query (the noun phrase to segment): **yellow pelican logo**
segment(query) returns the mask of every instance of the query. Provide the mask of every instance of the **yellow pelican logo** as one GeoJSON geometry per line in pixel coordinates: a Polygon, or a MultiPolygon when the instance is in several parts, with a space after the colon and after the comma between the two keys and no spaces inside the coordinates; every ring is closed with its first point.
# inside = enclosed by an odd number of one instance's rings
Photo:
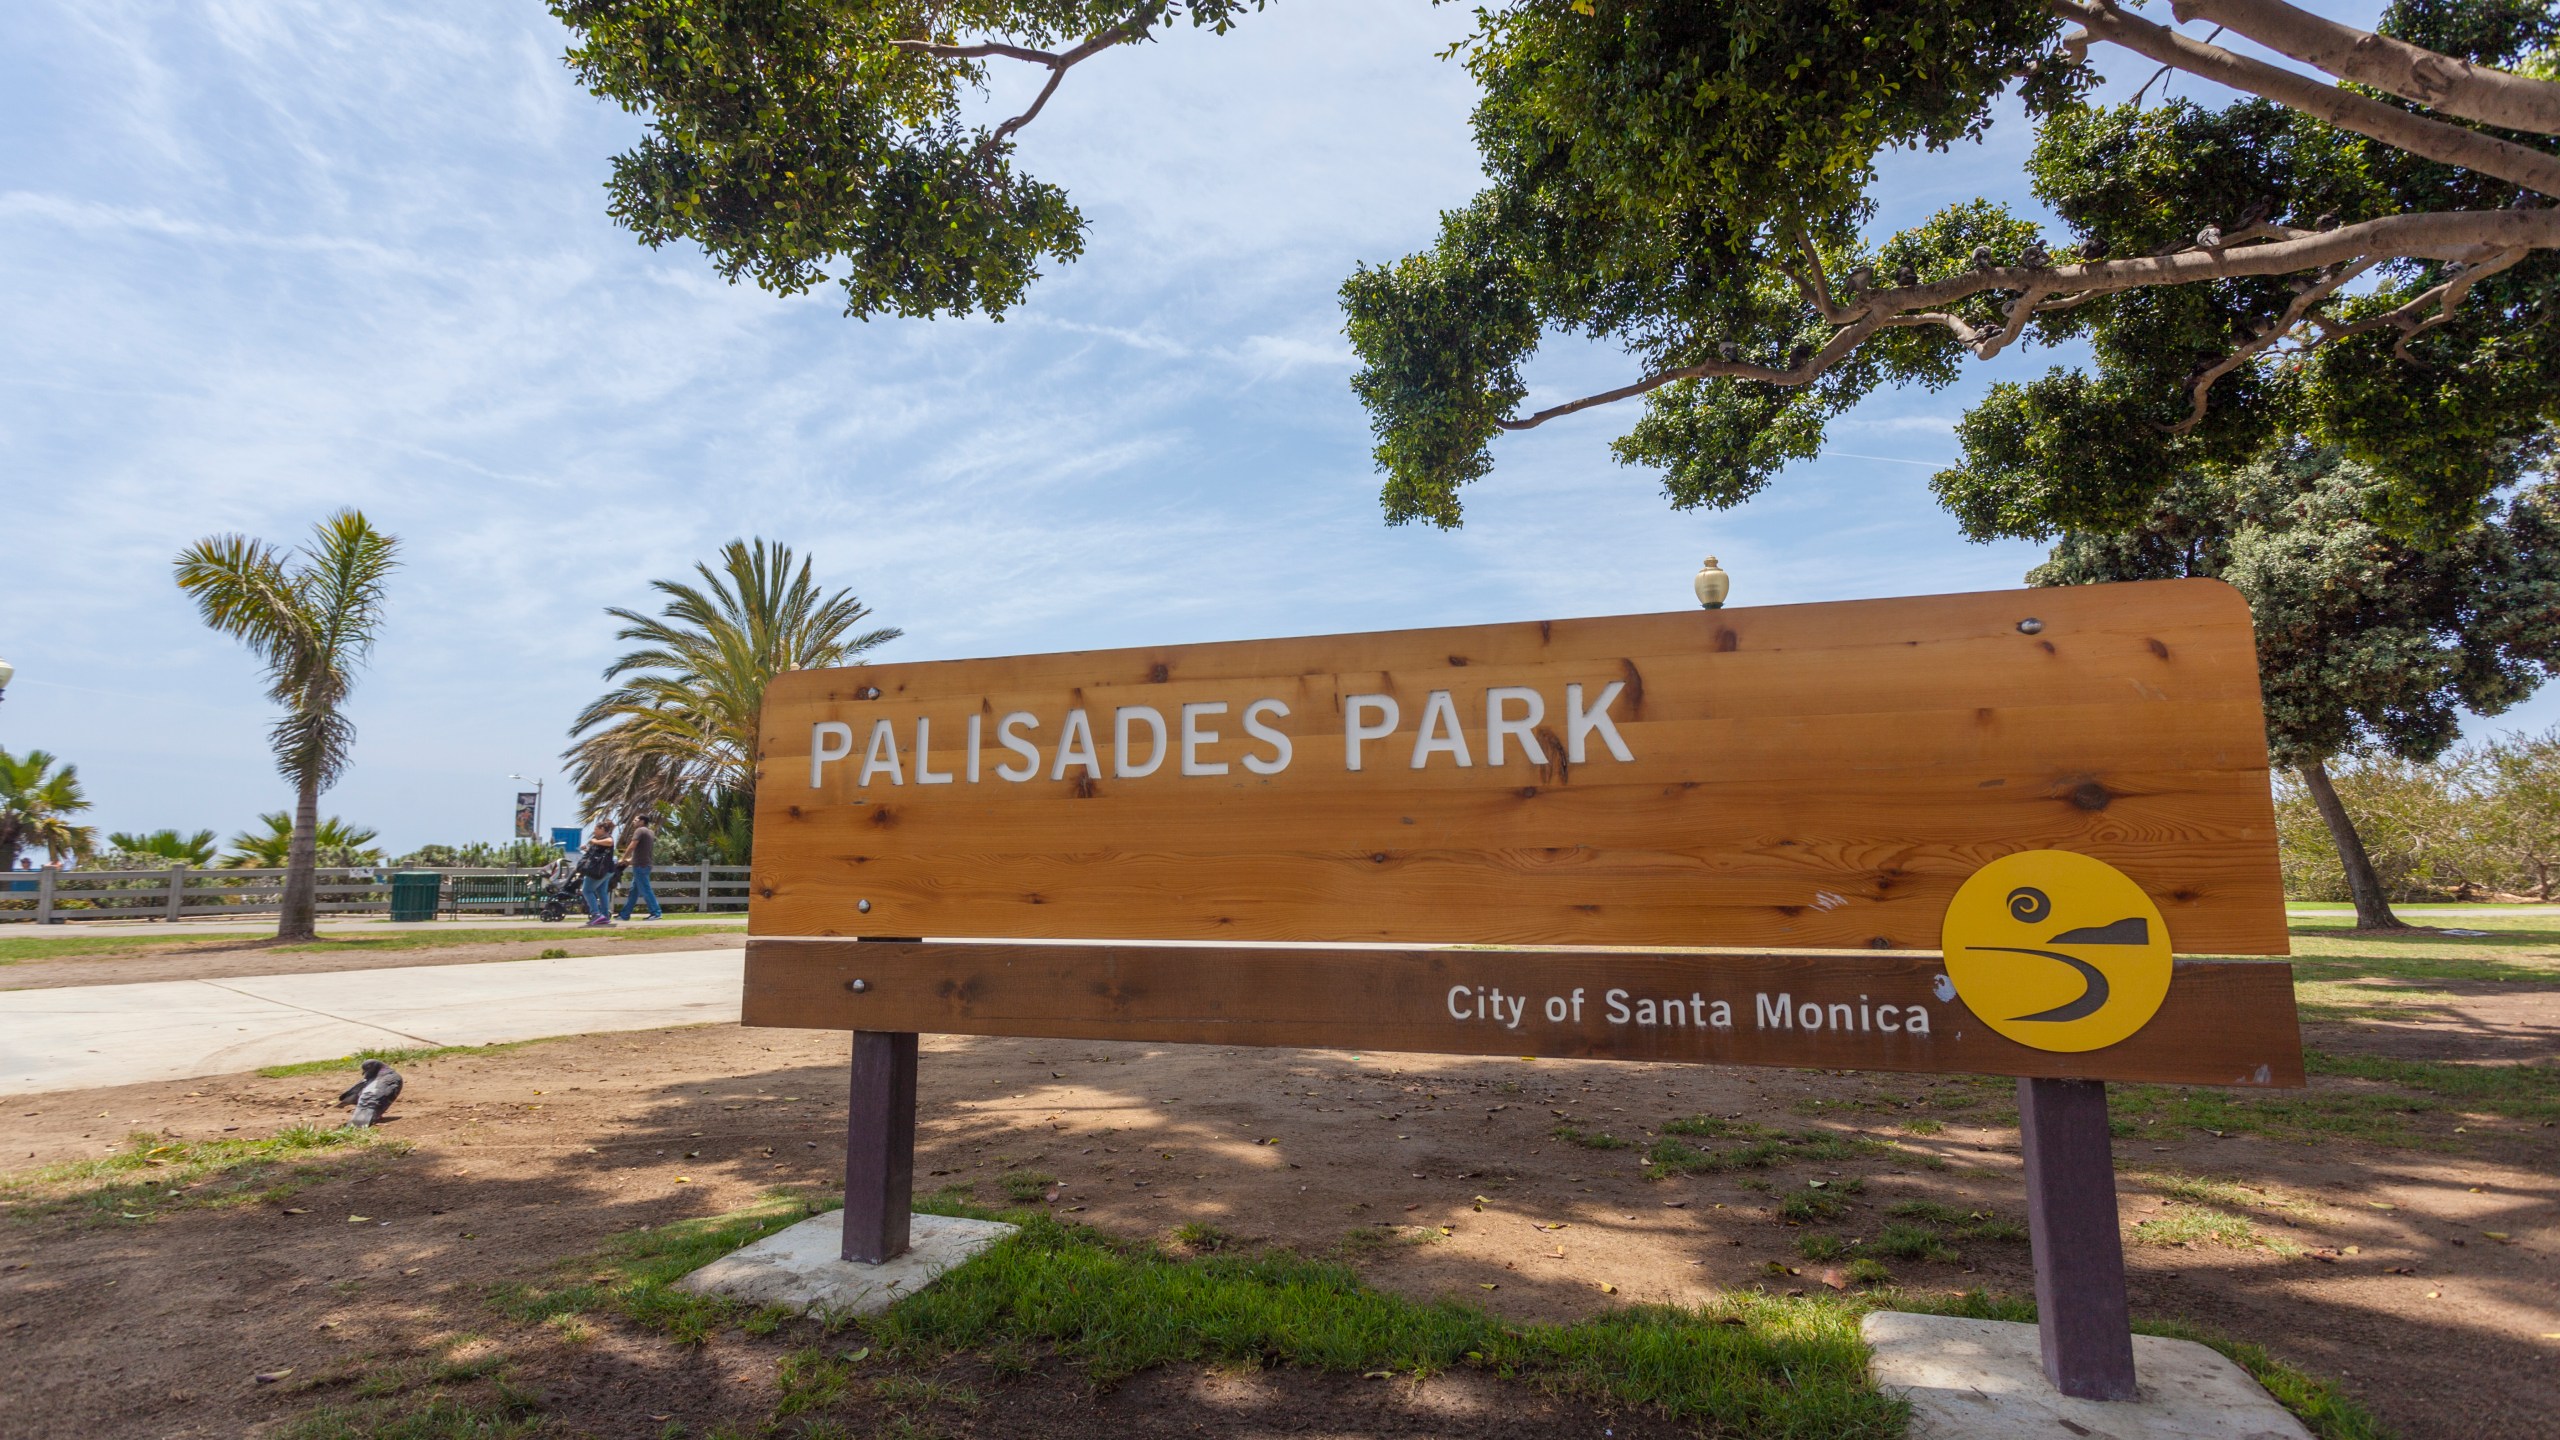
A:
{"type": "Polygon", "coordinates": [[[2152,1018],[2165,998],[2173,971],[2170,940],[2159,910],[2131,879],[2105,862],[2072,852],[2041,850],[2008,855],[1981,868],[1962,885],[1946,911],[1941,942],[1949,979],[1966,1005],[1998,1034],[2046,1052],[2079,1052],[2099,1049],[2130,1037],[2152,1018]]]}

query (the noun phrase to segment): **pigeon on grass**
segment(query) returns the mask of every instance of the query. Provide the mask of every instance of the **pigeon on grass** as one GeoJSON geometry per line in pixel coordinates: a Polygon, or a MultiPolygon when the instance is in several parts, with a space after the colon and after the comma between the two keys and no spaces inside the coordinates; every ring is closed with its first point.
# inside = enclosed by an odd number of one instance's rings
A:
{"type": "Polygon", "coordinates": [[[338,1103],[355,1107],[348,1123],[354,1127],[371,1127],[402,1093],[403,1081],[399,1073],[380,1059],[369,1059],[363,1062],[364,1079],[338,1096],[338,1103]]]}

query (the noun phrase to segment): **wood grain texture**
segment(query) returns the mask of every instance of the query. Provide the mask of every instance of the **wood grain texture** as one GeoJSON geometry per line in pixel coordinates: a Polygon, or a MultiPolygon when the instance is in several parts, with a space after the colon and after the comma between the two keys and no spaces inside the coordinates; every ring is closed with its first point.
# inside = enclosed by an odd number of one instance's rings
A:
{"type": "Polygon", "coordinates": [[[2290,965],[2263,961],[2179,961],[2163,1007],[2135,1036],[2100,1051],[2057,1055],[2006,1040],[1938,990],[1944,976],[1936,955],[1594,951],[753,939],[748,943],[743,1019],[747,1025],[1005,1036],[1989,1074],[2213,1085],[2300,1086],[2304,1080],[2290,965]],[[1480,1014],[1495,992],[1524,1001],[1517,1024],[1452,1015],[1453,990],[1460,1008],[1480,1014]],[[1767,1026],[1761,998],[1783,995],[1793,1024],[1767,1026]],[[1713,1026],[1715,1000],[1732,1006],[1731,1026],[1713,1026]],[[1820,1029],[1803,1025],[1805,1005],[1819,1007],[1820,1029]],[[1912,1032],[1911,1010],[1926,1012],[1927,1033],[1912,1032]]]}
{"type": "Polygon", "coordinates": [[[2125,869],[2156,901],[2183,952],[2286,954],[2252,634],[2244,602],[2219,582],[2179,581],[863,667],[780,676],[766,696],[750,920],[757,935],[915,934],[1039,938],[1934,949],[1946,899],[1983,862],[2026,848],[2076,849],[2125,869]],[[1183,704],[1226,704],[1201,755],[1228,774],[1118,776],[1112,718],[1120,706],[1151,706],[1178,735],[1183,704]],[[1523,686],[1541,695],[1540,763],[1513,739],[1495,766],[1484,733],[1488,690],[1523,686]],[[1594,698],[1611,682],[1624,686],[1609,713],[1633,760],[1618,762],[1595,734],[1579,764],[1565,758],[1567,684],[1594,698]],[[1359,693],[1395,696],[1402,725],[1346,769],[1344,700],[1359,693]],[[1278,775],[1248,773],[1244,706],[1277,698],[1292,760],[1278,775]],[[1440,751],[1409,763],[1422,716],[1436,690],[1449,691],[1472,765],[1440,751]],[[1015,710],[1036,715],[1037,778],[1002,781],[995,722],[1015,710]],[[1064,716],[1080,706],[1093,722],[1102,773],[1054,776],[1064,716]],[[883,719],[898,742],[902,783],[858,784],[865,740],[883,719]],[[848,725],[856,750],[810,787],[813,724],[848,725]],[[952,783],[915,783],[917,721],[931,729],[931,766],[952,783]],[[981,725],[981,776],[967,780],[963,744],[971,715],[981,725]]]}

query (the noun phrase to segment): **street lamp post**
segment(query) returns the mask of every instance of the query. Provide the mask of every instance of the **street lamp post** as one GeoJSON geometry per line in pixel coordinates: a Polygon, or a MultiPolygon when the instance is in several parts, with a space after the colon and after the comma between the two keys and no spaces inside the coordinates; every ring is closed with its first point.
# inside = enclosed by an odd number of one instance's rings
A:
{"type": "Polygon", "coordinates": [[[544,781],[540,778],[511,773],[508,778],[519,781],[530,778],[534,779],[536,785],[533,830],[534,834],[530,837],[540,841],[543,837],[541,821],[544,781]]]}
{"type": "Polygon", "coordinates": [[[14,674],[14,667],[4,660],[0,660],[0,696],[4,696],[6,688],[14,674]]]}

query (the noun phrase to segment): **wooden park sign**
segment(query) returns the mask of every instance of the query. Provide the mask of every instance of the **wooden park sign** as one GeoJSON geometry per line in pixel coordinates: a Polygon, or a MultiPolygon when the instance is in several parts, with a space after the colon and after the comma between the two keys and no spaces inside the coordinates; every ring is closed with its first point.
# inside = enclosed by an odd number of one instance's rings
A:
{"type": "MultiPolygon", "coordinates": [[[[2174,581],[860,667],[780,676],[764,700],[744,1019],[858,1032],[847,1257],[879,1259],[904,1247],[916,1032],[1987,1073],[2055,1080],[2301,1085],[2289,965],[2172,957],[2287,952],[2252,629],[2244,601],[2220,582],[2174,581]]],[[[2028,1145],[2092,1123],[2044,1113],[2067,1086],[2027,1096],[2028,1145]]],[[[2104,1233],[2122,1311],[2110,1173],[2104,1233]]],[[[2106,1164],[2102,1096],[2093,1141],[2106,1164]]]]}

